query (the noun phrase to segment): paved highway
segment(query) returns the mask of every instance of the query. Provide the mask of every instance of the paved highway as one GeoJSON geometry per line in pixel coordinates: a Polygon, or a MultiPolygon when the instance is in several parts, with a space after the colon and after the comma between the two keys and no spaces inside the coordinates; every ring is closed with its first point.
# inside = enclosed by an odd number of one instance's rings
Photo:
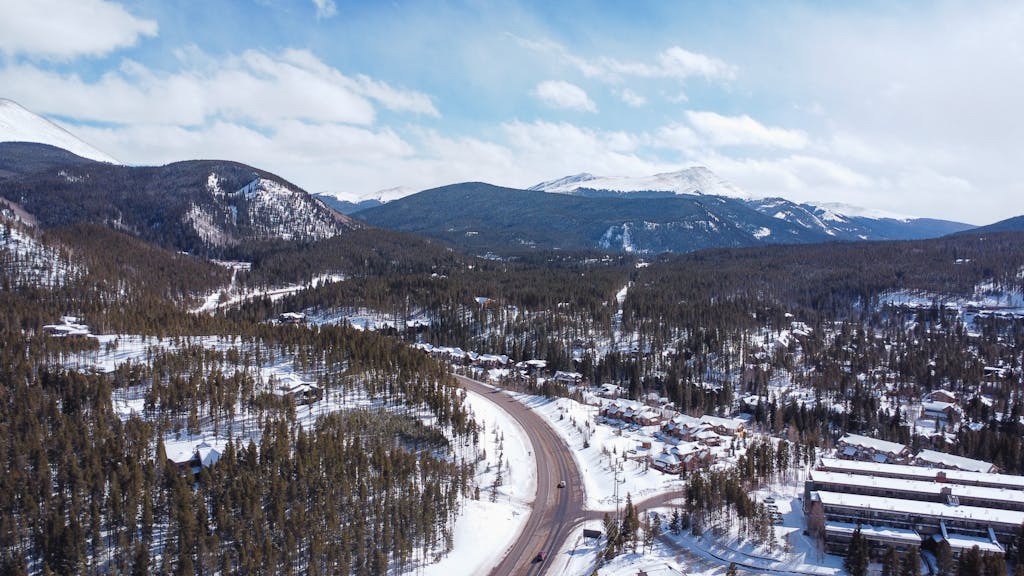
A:
{"type": "MultiPolygon", "coordinates": [[[[537,493],[530,514],[518,539],[509,549],[502,561],[491,571],[490,576],[527,575],[540,575],[544,573],[570,535],[571,530],[585,520],[601,519],[605,512],[584,510],[585,499],[580,471],[573,458],[571,449],[542,417],[503,391],[464,376],[456,375],[457,380],[465,389],[488,397],[520,424],[532,445],[537,468],[537,493]],[[535,561],[541,550],[548,556],[544,562],[535,561]],[[561,479],[567,482],[566,488],[556,488],[561,479]]],[[[639,510],[663,506],[685,495],[681,490],[655,496],[635,503],[639,510]]]]}
{"type": "Polygon", "coordinates": [[[544,573],[575,525],[584,519],[584,496],[580,472],[567,445],[543,418],[504,392],[463,376],[456,376],[461,385],[468,390],[488,397],[494,401],[522,426],[533,448],[537,472],[537,494],[522,532],[503,559],[491,572],[491,576],[522,575],[540,575],[544,573]],[[548,559],[541,562],[534,561],[542,550],[548,559]],[[561,479],[566,481],[566,488],[556,488],[561,479]]]}

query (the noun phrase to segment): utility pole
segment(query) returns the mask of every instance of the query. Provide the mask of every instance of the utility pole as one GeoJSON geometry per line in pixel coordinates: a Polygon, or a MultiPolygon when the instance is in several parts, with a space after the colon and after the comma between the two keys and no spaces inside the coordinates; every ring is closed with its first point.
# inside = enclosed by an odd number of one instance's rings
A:
{"type": "Polygon", "coordinates": [[[617,462],[613,462],[613,490],[614,498],[616,506],[616,514],[615,518],[616,522],[616,525],[619,525],[620,520],[619,511],[619,483],[617,477],[617,473],[619,469],[617,462]]]}

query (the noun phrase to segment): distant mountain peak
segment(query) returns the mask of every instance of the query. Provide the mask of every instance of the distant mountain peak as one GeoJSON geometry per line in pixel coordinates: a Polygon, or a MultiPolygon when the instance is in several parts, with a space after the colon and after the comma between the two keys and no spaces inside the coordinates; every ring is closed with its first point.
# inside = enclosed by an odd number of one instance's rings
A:
{"type": "Polygon", "coordinates": [[[750,200],[753,196],[722,178],[705,166],[695,166],[672,172],[664,172],[649,176],[636,177],[610,176],[597,176],[587,173],[578,174],[540,183],[529,189],[552,193],[575,194],[582,190],[607,191],[627,194],[639,192],[661,192],[682,195],[700,195],[721,196],[750,200]]]}
{"type": "Polygon", "coordinates": [[[116,159],[92,146],[53,122],[28,110],[13,100],[0,98],[0,142],[27,142],[51,145],[62,149],[84,158],[112,164],[121,164],[116,159]]]}
{"type": "Polygon", "coordinates": [[[385,203],[394,200],[416,193],[419,190],[406,186],[397,186],[381,190],[360,196],[356,199],[356,203],[368,200],[375,200],[381,203],[385,203]]]}
{"type": "Polygon", "coordinates": [[[552,191],[555,189],[570,187],[575,184],[579,184],[597,179],[597,177],[589,173],[584,172],[578,174],[567,176],[553,180],[543,182],[529,188],[529,190],[540,191],[552,191]]]}

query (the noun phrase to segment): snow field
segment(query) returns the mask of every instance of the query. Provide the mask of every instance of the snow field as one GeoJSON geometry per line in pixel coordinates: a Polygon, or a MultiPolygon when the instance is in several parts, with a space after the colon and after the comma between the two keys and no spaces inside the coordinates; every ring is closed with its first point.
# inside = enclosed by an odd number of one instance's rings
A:
{"type": "Polygon", "coordinates": [[[485,575],[503,558],[520,533],[530,512],[530,506],[536,495],[537,474],[533,448],[521,426],[493,401],[483,395],[467,392],[466,402],[480,426],[480,453],[486,452],[486,458],[478,463],[476,481],[480,489],[480,500],[466,499],[464,507],[454,526],[454,550],[439,561],[417,571],[428,576],[469,575],[485,575]],[[498,487],[493,503],[491,487],[497,474],[499,458],[503,460],[503,483],[498,487]]]}
{"type": "Polygon", "coordinates": [[[587,508],[591,510],[614,511],[616,507],[615,494],[615,480],[618,479],[619,504],[623,506],[627,493],[635,503],[645,498],[683,488],[684,484],[678,477],[647,468],[643,462],[647,453],[659,454],[663,443],[654,439],[652,431],[658,427],[649,427],[643,432],[630,431],[595,422],[598,408],[565,398],[551,399],[516,393],[516,398],[544,417],[567,443],[582,474],[587,508]],[[646,451],[639,446],[643,442],[651,442],[652,448],[646,451]],[[585,440],[589,442],[589,448],[582,448],[585,440]]]}

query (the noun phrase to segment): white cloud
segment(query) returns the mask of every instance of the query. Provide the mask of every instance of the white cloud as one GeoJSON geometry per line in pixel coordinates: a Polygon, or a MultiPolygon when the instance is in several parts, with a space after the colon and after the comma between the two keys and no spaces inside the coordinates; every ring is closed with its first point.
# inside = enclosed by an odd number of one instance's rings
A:
{"type": "Polygon", "coordinates": [[[703,140],[688,126],[682,123],[675,123],[661,126],[657,131],[656,141],[657,145],[665,148],[687,152],[691,151],[696,149],[704,144],[703,140]]]}
{"type": "Polygon", "coordinates": [[[712,144],[720,146],[750,146],[773,147],[788,149],[803,149],[808,143],[808,136],[802,131],[766,126],[747,115],[735,116],[726,116],[710,111],[687,111],[686,116],[692,126],[707,137],[712,144]]]}
{"type": "Polygon", "coordinates": [[[335,16],[337,13],[337,8],[334,0],[312,0],[316,8],[316,13],[317,19],[329,18],[335,16]]]}
{"type": "Polygon", "coordinates": [[[356,77],[361,93],[377,101],[385,107],[391,110],[417,113],[433,117],[440,117],[440,113],[434,106],[430,97],[420,92],[397,89],[381,81],[376,80],[364,75],[359,75],[356,77]]]}
{"type": "Polygon", "coordinates": [[[636,108],[642,107],[647,104],[647,98],[627,88],[620,93],[620,97],[628,106],[636,108]]]}
{"type": "Polygon", "coordinates": [[[535,96],[549,106],[556,108],[590,112],[597,112],[596,105],[582,88],[571,83],[557,80],[548,80],[538,84],[533,92],[535,96]]]}
{"type": "Polygon", "coordinates": [[[156,21],[136,17],[126,11],[120,4],[103,0],[0,0],[0,52],[10,56],[21,55],[34,58],[64,61],[83,56],[103,56],[116,49],[134,45],[140,37],[157,36],[158,26],[156,21]]]}
{"type": "Polygon", "coordinates": [[[547,40],[532,40],[517,38],[519,43],[533,50],[553,55],[558,59],[575,68],[586,77],[613,83],[621,82],[624,77],[685,80],[691,77],[699,76],[707,80],[728,81],[735,79],[736,67],[718,58],[686,50],[678,46],[673,46],[658,54],[653,62],[633,61],[625,61],[609,57],[587,59],[574,54],[560,44],[547,40]]]}
{"type": "Polygon", "coordinates": [[[374,123],[376,114],[373,102],[392,110],[439,116],[428,96],[418,92],[398,89],[366,76],[349,77],[324,63],[307,50],[286,50],[275,55],[252,50],[239,55],[213,59],[195,50],[181,52],[182,69],[172,72],[155,71],[133,61],[125,61],[119,70],[108,72],[94,81],[87,81],[74,74],[63,74],[26,64],[0,68],[0,85],[7,87],[9,98],[28,104],[36,111],[84,120],[121,124],[170,124],[192,127],[218,120],[245,123],[266,127],[289,121],[368,125],[374,123]]]}
{"type": "Polygon", "coordinates": [[[701,76],[707,79],[717,79],[732,80],[736,74],[735,67],[726,63],[722,60],[686,50],[678,46],[674,46],[661,53],[658,58],[661,67],[657,74],[678,78],[686,78],[692,76],[701,76]]]}

